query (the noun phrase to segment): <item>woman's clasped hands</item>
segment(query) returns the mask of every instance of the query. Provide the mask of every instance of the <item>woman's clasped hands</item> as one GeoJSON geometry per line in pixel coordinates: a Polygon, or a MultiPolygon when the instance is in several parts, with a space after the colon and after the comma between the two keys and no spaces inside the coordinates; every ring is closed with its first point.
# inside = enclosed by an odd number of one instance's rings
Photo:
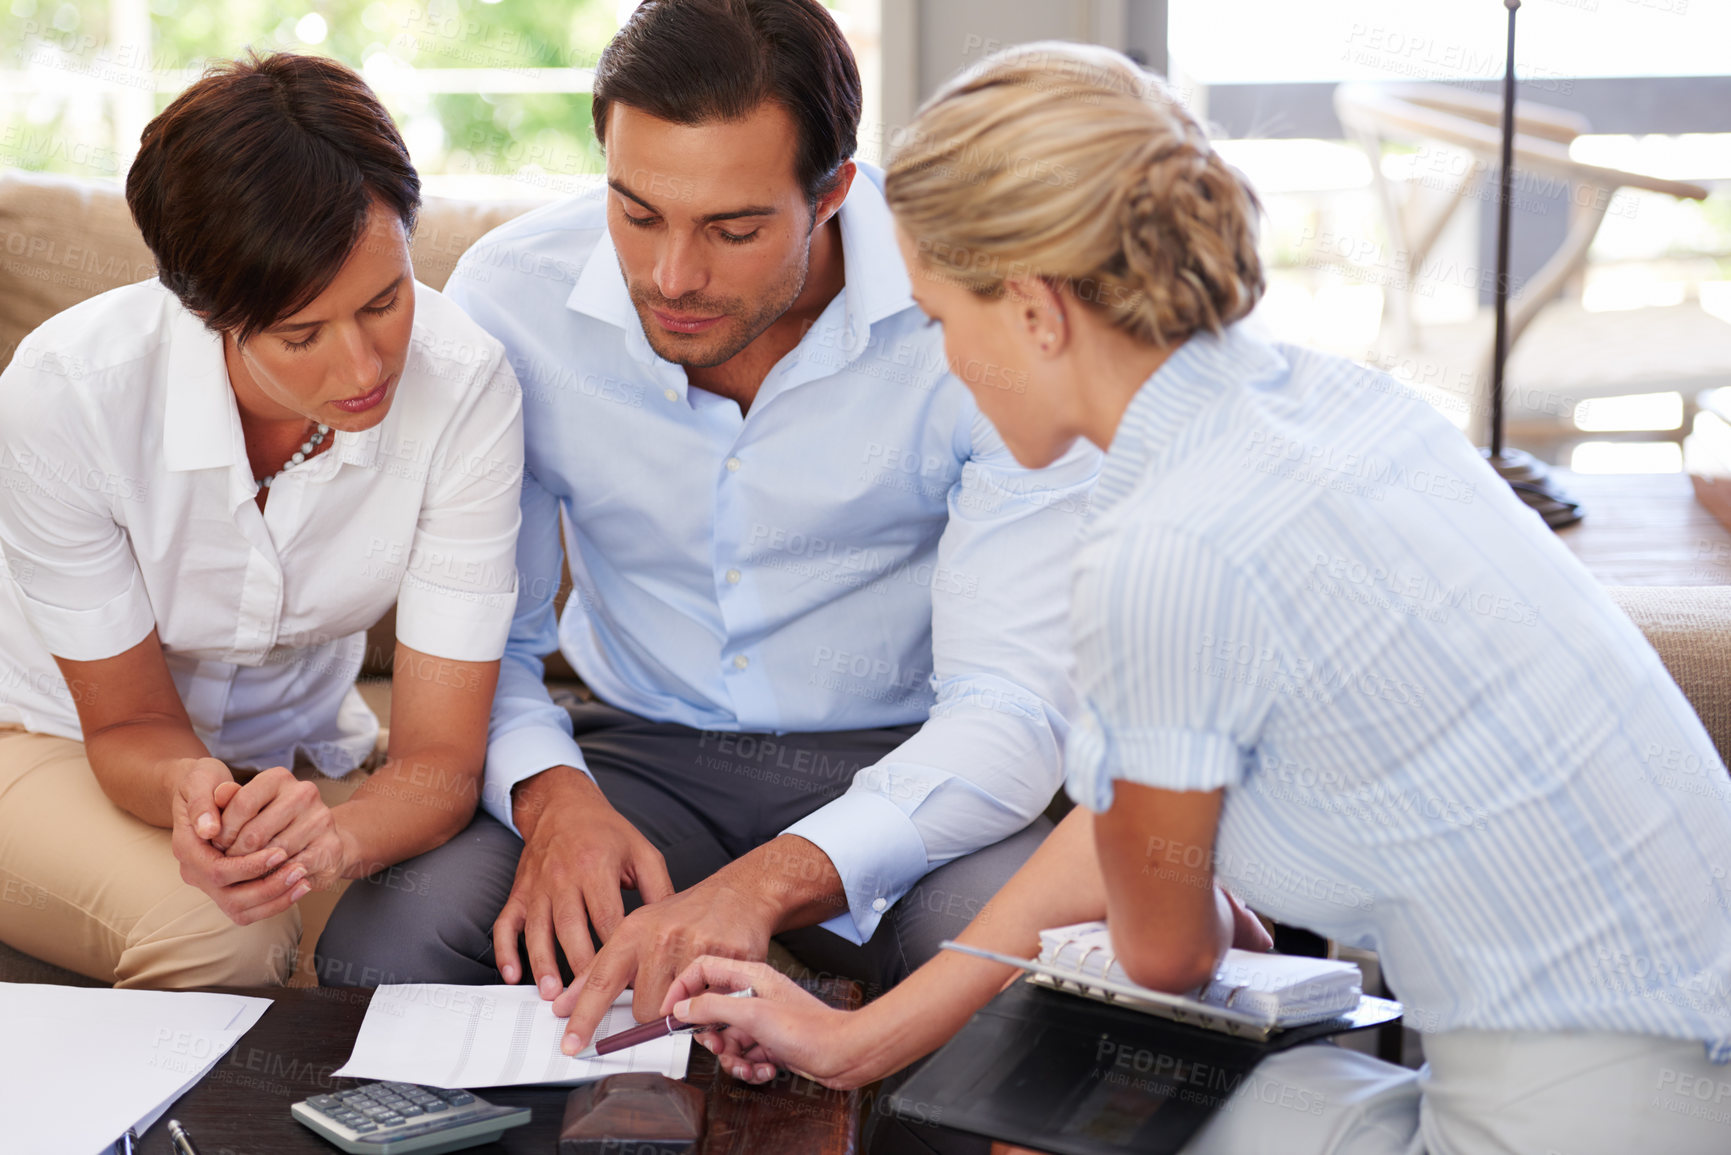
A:
{"type": "Polygon", "coordinates": [[[172,846],[183,880],[205,892],[233,922],[242,926],[280,914],[313,890],[327,888],[343,877],[345,842],[332,813],[313,783],[296,778],[288,769],[279,766],[259,773],[243,786],[237,783],[227,765],[215,758],[197,758],[182,762],[172,802],[173,820],[172,846]]]}

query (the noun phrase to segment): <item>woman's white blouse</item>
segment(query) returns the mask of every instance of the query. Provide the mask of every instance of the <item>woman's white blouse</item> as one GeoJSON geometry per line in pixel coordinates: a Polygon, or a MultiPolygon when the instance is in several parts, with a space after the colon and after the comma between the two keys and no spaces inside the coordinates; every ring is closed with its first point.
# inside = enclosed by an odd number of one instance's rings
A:
{"type": "Polygon", "coordinates": [[[0,723],[79,739],[79,685],[67,685],[53,657],[86,662],[123,653],[155,629],[195,730],[214,756],[239,766],[293,765],[298,753],[328,774],[343,775],[368,756],[378,724],[353,688],[369,627],[397,602],[397,638],[412,649],[452,662],[487,662],[501,657],[515,602],[514,556],[523,455],[519,387],[498,343],[439,293],[418,283],[410,354],[385,420],[364,434],[337,433],[329,450],[279,474],[262,513],[219,340],[155,280],[100,294],[52,318],[24,340],[0,380],[0,723]]]}

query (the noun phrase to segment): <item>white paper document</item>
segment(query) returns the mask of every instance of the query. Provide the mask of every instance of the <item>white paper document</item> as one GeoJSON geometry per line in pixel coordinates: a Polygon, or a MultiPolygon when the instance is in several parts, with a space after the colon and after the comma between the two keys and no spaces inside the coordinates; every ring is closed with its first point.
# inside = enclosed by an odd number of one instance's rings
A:
{"type": "MultiPolygon", "coordinates": [[[[534,1084],[575,1084],[622,1072],[657,1072],[675,1079],[684,1077],[690,1052],[691,1035],[669,1036],[606,1056],[567,1057],[559,1048],[566,1024],[531,985],[464,986],[439,984],[381,985],[374,994],[349,1060],[334,1074],[345,1077],[398,1081],[452,1089],[534,1084]]],[[[610,1007],[596,1033],[600,1038],[636,1024],[631,1011],[631,992],[627,991],[610,1007]]]]}
{"type": "Polygon", "coordinates": [[[233,995],[0,983],[0,1149],[19,1152],[106,1155],[129,1126],[142,1132],[215,1065],[272,1004],[270,999],[233,995]]]}

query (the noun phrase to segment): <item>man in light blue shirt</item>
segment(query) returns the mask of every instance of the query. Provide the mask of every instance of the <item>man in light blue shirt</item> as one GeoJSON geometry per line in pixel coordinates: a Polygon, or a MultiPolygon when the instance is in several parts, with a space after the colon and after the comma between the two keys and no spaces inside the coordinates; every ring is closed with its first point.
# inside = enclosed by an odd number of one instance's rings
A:
{"type": "MultiPolygon", "coordinates": [[[[888,985],[975,914],[1044,834],[1042,814],[1058,785],[1069,704],[1066,569],[1098,463],[1087,449],[1038,472],[1020,468],[947,367],[942,336],[915,307],[877,178],[852,164],[859,82],[844,40],[815,0],[754,0],[748,25],[715,4],[665,3],[640,9],[604,56],[596,79],[596,127],[608,151],[608,190],[545,207],[498,229],[467,254],[446,292],[506,345],[524,391],[527,461],[519,555],[520,600],[493,714],[482,817],[451,845],[410,865],[432,879],[427,891],[379,883],[350,891],[320,946],[325,982],[520,980],[532,973],[549,999],[562,991],[556,947],[579,978],[554,1009],[572,1012],[568,1047],[587,1042],[610,998],[632,982],[639,1017],[653,1015],[672,976],[701,953],[761,957],[776,932],[811,965],[888,985]],[[541,657],[559,647],[597,699],[568,709],[549,698],[541,657]],[[575,589],[555,621],[563,544],[575,589]],[[637,890],[646,905],[625,917],[620,888],[637,890]],[[592,961],[591,929],[606,945],[592,961]]],[[[993,365],[957,367],[995,382],[993,365]]]]}

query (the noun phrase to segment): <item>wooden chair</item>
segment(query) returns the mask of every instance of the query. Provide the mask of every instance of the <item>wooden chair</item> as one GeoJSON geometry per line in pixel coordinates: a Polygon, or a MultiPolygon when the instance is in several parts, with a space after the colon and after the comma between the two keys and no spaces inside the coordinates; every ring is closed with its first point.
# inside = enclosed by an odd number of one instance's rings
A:
{"type": "MultiPolygon", "coordinates": [[[[1385,228],[1410,269],[1421,267],[1456,211],[1467,201],[1476,201],[1500,163],[1502,103],[1499,97],[1440,85],[1351,83],[1337,87],[1334,99],[1337,115],[1352,139],[1367,151],[1385,228]],[[1427,210],[1412,187],[1403,196],[1382,170],[1383,149],[1389,143],[1441,146],[1466,153],[1471,160],[1456,174],[1444,174],[1434,185],[1446,195],[1427,210]]],[[[1591,245],[1618,191],[1625,188],[1657,192],[1683,199],[1705,200],[1709,190],[1699,185],[1582,163],[1570,157],[1569,144],[1591,127],[1578,113],[1524,102],[1517,106],[1514,161],[1517,174],[1566,184],[1571,221],[1563,244],[1511,300],[1508,341],[1511,349],[1539,311],[1584,270],[1591,245]]],[[[1411,281],[1387,294],[1397,339],[1408,346],[1414,338],[1411,281]]],[[[1492,350],[1486,347],[1481,358],[1488,368],[1492,350]]]]}

